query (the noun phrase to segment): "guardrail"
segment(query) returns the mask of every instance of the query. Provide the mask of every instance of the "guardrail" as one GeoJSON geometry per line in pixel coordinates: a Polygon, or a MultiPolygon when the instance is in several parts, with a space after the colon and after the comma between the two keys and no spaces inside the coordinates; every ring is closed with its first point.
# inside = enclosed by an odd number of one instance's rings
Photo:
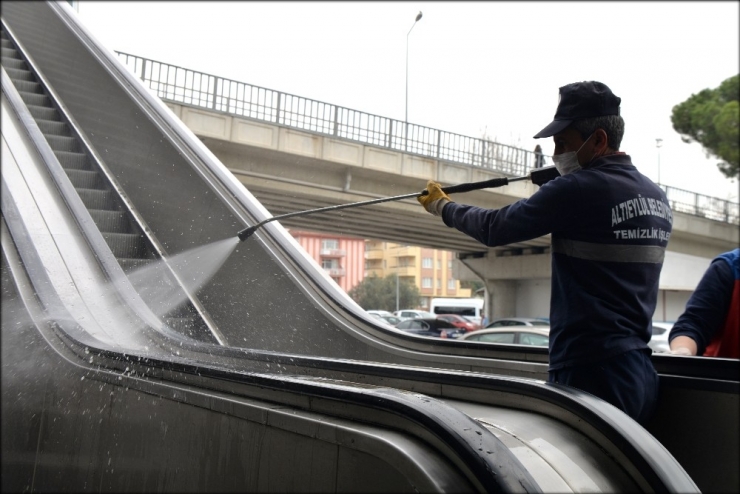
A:
{"type": "MultiPolygon", "coordinates": [[[[549,165],[550,157],[512,146],[396,120],[208,74],[116,51],[122,62],[139,77],[162,99],[195,106],[293,128],[450,162],[494,170],[505,175],[518,176],[526,175],[534,166],[539,157],[543,166],[549,165]]],[[[714,220],[736,224],[740,223],[739,204],[664,185],[660,185],[666,193],[673,210],[714,220]]]]}

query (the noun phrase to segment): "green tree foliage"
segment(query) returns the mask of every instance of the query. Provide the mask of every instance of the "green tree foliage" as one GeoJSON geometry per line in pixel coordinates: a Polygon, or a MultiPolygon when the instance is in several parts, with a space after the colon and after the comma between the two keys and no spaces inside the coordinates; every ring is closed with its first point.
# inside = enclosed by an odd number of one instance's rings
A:
{"type": "Polygon", "coordinates": [[[460,280],[460,288],[465,289],[471,289],[471,296],[474,296],[476,292],[484,287],[483,281],[473,280],[460,280]]]}
{"type": "MultiPolygon", "coordinates": [[[[396,279],[395,275],[389,275],[384,278],[373,276],[367,277],[361,282],[349,291],[349,296],[365,310],[383,310],[392,311],[396,310],[396,279]]],[[[419,305],[420,299],[420,293],[418,288],[412,283],[400,279],[398,288],[399,298],[399,309],[415,308],[419,305]]]]}
{"type": "Polygon", "coordinates": [[[721,160],[717,165],[721,172],[729,178],[737,178],[740,173],[739,153],[740,131],[740,105],[738,101],[740,97],[739,74],[725,80],[716,89],[704,89],[673,108],[671,118],[674,129],[680,134],[684,142],[697,142],[701,144],[708,156],[714,156],[721,160]]]}

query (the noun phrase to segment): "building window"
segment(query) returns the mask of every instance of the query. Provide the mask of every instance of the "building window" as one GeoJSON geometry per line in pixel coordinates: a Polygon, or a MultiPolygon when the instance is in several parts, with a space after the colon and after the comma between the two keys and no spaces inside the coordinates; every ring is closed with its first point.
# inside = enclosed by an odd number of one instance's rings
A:
{"type": "Polygon", "coordinates": [[[455,279],[448,279],[448,284],[447,286],[448,290],[455,290],[456,286],[456,282],[455,279]]]}
{"type": "Polygon", "coordinates": [[[427,308],[429,307],[429,297],[421,297],[420,300],[421,307],[426,309],[427,308]]]}
{"type": "Polygon", "coordinates": [[[433,266],[433,262],[432,258],[426,257],[424,257],[422,261],[422,268],[432,268],[433,266]]]}
{"type": "Polygon", "coordinates": [[[399,257],[398,260],[398,266],[401,267],[414,267],[415,263],[415,258],[411,257],[399,257]]]}
{"type": "Polygon", "coordinates": [[[335,250],[339,248],[339,241],[335,239],[322,239],[322,250],[335,250]]]}
{"type": "Polygon", "coordinates": [[[441,268],[441,261],[439,258],[437,261],[437,269],[440,270],[441,268]]]}
{"type": "Polygon", "coordinates": [[[449,270],[450,269],[452,268],[452,260],[448,260],[447,266],[449,270]]]}
{"type": "Polygon", "coordinates": [[[322,268],[327,269],[335,269],[339,268],[339,264],[337,259],[322,259],[322,268]]]}
{"type": "Polygon", "coordinates": [[[430,277],[426,277],[422,278],[422,288],[432,288],[432,278],[430,277]]]}
{"type": "Polygon", "coordinates": [[[437,289],[441,289],[441,279],[439,278],[437,278],[436,283],[436,287],[437,289]]]}

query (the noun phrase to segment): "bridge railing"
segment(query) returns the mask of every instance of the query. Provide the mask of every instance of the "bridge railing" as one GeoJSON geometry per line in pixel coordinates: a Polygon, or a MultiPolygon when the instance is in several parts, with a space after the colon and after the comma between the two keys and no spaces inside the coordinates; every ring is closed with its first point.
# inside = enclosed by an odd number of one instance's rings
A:
{"type": "MultiPolygon", "coordinates": [[[[537,156],[534,152],[484,139],[462,135],[392,119],[196,71],[121,52],[116,52],[124,64],[146,83],[161,99],[200,107],[293,128],[450,162],[488,169],[507,175],[522,176],[535,167],[537,156]]],[[[739,220],[738,203],[662,185],[674,210],[715,220],[738,224],[739,220]]],[[[549,165],[550,157],[541,155],[542,164],[549,165]]]]}

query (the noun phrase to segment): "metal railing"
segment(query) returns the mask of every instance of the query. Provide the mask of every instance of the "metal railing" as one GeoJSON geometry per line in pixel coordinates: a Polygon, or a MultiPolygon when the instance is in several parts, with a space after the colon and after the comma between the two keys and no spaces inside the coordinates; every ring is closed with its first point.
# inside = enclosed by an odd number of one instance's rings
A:
{"type": "MultiPolygon", "coordinates": [[[[525,176],[535,165],[537,156],[534,152],[484,139],[462,135],[379,116],[212,75],[116,51],[123,63],[139,77],[162,99],[289,127],[435,159],[487,169],[511,176],[525,176]]],[[[737,203],[662,185],[672,208],[676,211],[734,224],[740,221],[737,203]]],[[[542,154],[541,159],[543,165],[549,165],[550,157],[542,154]]]]}

